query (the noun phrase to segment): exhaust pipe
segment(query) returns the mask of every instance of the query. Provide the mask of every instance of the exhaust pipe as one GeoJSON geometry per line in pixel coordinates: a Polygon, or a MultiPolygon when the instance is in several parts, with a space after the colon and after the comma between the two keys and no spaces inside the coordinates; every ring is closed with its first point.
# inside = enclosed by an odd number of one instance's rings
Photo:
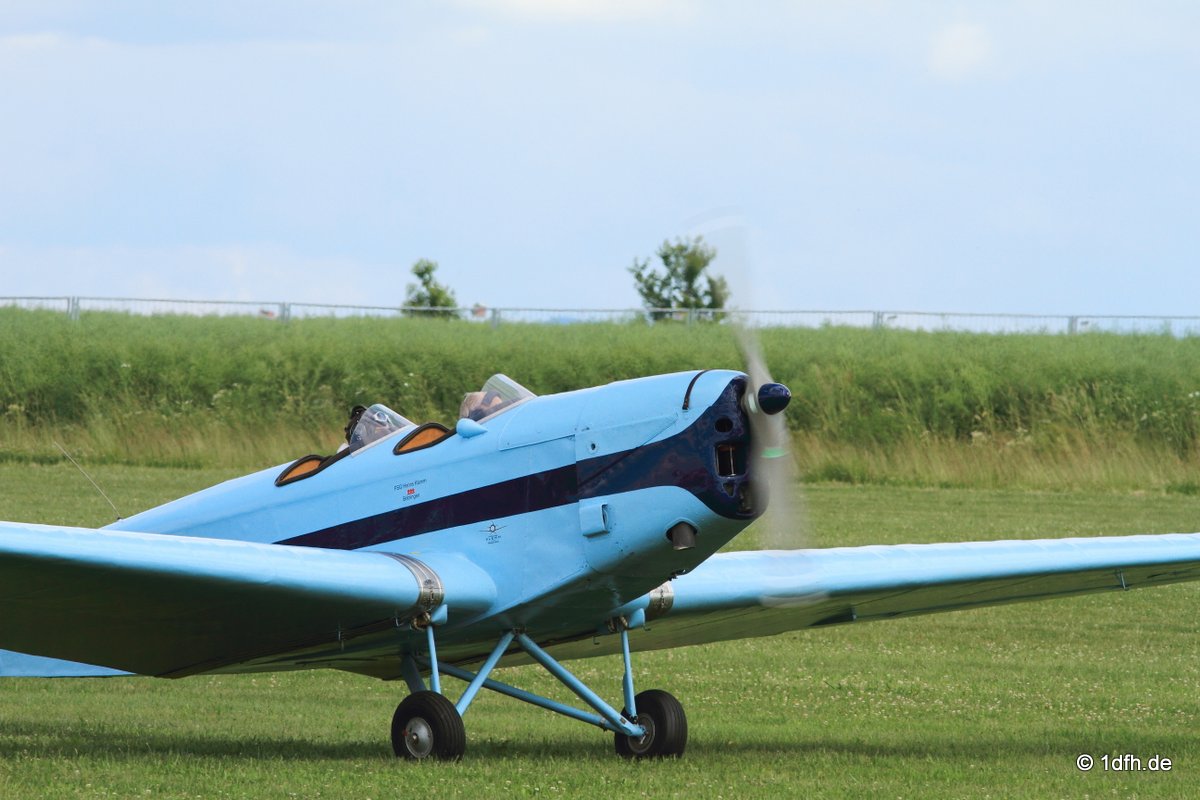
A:
{"type": "Polygon", "coordinates": [[[674,550],[678,551],[691,549],[695,547],[697,530],[691,524],[684,522],[679,522],[670,528],[667,533],[667,537],[672,543],[674,550]]]}

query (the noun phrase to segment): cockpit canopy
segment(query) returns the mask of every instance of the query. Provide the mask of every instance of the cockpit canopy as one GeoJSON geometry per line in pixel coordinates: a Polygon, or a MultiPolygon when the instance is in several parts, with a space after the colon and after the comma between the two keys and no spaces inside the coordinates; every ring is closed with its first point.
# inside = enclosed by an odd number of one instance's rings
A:
{"type": "Polygon", "coordinates": [[[495,374],[487,380],[480,391],[466,393],[460,406],[459,418],[477,421],[484,420],[527,400],[534,398],[536,395],[504,374],[495,374]]]}
{"type": "Polygon", "coordinates": [[[389,435],[394,432],[406,428],[414,427],[414,423],[388,407],[377,403],[363,410],[351,427],[347,437],[349,449],[356,450],[389,435]]]}
{"type": "MultiPolygon", "coordinates": [[[[479,391],[466,393],[460,406],[459,417],[476,421],[490,418],[536,395],[504,374],[496,374],[489,378],[479,391]]],[[[358,406],[348,428],[347,439],[348,447],[353,452],[397,431],[415,427],[415,423],[383,404],[377,403],[363,409],[358,406]]]]}
{"type": "MultiPolygon", "coordinates": [[[[285,468],[275,480],[275,486],[283,486],[313,476],[348,456],[356,455],[365,448],[395,434],[396,445],[391,451],[397,455],[431,447],[453,435],[450,429],[438,422],[429,422],[419,426],[385,405],[376,403],[368,407],[355,406],[345,429],[346,443],[334,454],[327,456],[313,454],[302,457],[285,468]]],[[[536,396],[524,387],[502,374],[496,374],[487,380],[480,391],[467,393],[460,407],[460,418],[478,421],[491,418],[536,396]]]]}

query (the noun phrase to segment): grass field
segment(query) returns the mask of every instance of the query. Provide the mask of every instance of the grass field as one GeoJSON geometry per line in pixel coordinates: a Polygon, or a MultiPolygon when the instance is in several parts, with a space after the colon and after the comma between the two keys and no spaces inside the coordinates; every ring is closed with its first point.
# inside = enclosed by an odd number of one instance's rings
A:
{"type": "MultiPolygon", "coordinates": [[[[386,726],[404,687],[336,673],[197,678],[173,682],[154,679],[0,681],[0,797],[172,797],[185,798],[593,796],[612,797],[1188,797],[1200,792],[1200,668],[1196,652],[1198,587],[1189,585],[818,630],[785,636],[635,656],[640,688],[665,687],[680,697],[690,715],[688,756],[677,762],[627,763],[614,756],[609,734],[487,693],[467,713],[468,754],[461,764],[405,764],[391,757],[386,726]],[[1105,772],[1099,758],[1129,754],[1146,764],[1155,754],[1173,759],[1171,772],[1105,772]],[[1080,753],[1093,754],[1098,765],[1085,775],[1074,766],[1080,753]]],[[[809,544],[820,545],[1200,530],[1200,496],[1158,492],[1053,492],[820,484],[804,491],[809,544]]],[[[110,510],[68,465],[0,464],[0,518],[91,525],[110,521],[110,510]]],[[[125,515],[236,473],[233,469],[190,470],[97,464],[92,472],[125,515]]],[[[606,659],[573,663],[578,673],[612,699],[620,695],[619,664],[606,659]]],[[[562,697],[550,680],[533,668],[508,669],[503,679],[562,697]]]]}

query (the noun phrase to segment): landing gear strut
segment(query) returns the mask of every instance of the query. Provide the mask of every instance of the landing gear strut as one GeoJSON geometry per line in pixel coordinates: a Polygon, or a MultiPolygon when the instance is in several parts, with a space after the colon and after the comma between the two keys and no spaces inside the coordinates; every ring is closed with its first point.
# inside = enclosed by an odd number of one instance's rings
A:
{"type": "Polygon", "coordinates": [[[419,665],[413,656],[406,656],[403,671],[412,692],[397,708],[392,721],[392,745],[396,756],[414,760],[426,759],[457,760],[465,753],[466,743],[463,716],[480,689],[485,688],[597,726],[614,733],[616,753],[627,758],[657,758],[682,756],[687,742],[687,722],[682,706],[671,694],[661,690],[650,690],[634,695],[627,626],[620,629],[624,667],[623,691],[626,709],[620,714],[520,630],[505,632],[476,674],[452,664],[439,663],[430,625],[428,657],[419,665]],[[487,678],[513,641],[596,712],[592,713],[487,678]],[[457,705],[440,693],[440,672],[469,682],[457,705]],[[426,690],[419,666],[429,668],[431,691],[426,690]]]}

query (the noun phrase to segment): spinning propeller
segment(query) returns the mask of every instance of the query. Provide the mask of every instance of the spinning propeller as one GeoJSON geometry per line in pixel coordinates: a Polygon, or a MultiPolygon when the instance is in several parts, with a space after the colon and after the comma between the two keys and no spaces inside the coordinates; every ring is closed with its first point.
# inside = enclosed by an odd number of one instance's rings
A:
{"type": "Polygon", "coordinates": [[[749,418],[751,434],[751,471],[755,481],[752,495],[755,511],[764,515],[758,524],[761,546],[770,549],[791,549],[803,546],[802,523],[792,501],[796,486],[796,469],[783,412],[791,401],[791,393],[785,385],[774,381],[766,365],[756,332],[744,325],[738,325],[738,339],[749,381],[743,400],[743,407],[749,418]]]}
{"type": "MultiPolygon", "coordinates": [[[[757,532],[757,548],[777,551],[807,548],[807,521],[798,487],[798,473],[783,412],[792,397],[786,386],[774,381],[767,368],[756,331],[740,323],[737,328],[738,340],[749,381],[743,404],[750,422],[751,436],[752,501],[756,512],[763,514],[753,527],[757,532]]],[[[819,595],[782,600],[765,594],[758,599],[764,606],[809,604],[821,600],[819,595]]]]}
{"type": "MultiPolygon", "coordinates": [[[[784,415],[791,398],[789,388],[773,379],[767,367],[757,332],[738,311],[730,314],[749,383],[742,404],[750,421],[751,442],[750,467],[753,478],[751,501],[755,512],[764,515],[754,524],[760,547],[772,549],[797,549],[805,546],[806,520],[797,499],[798,476],[784,415]]],[[[694,231],[716,243],[722,269],[734,284],[737,295],[753,303],[755,270],[750,250],[749,228],[738,209],[717,209],[696,220],[698,224],[694,231]]]]}

